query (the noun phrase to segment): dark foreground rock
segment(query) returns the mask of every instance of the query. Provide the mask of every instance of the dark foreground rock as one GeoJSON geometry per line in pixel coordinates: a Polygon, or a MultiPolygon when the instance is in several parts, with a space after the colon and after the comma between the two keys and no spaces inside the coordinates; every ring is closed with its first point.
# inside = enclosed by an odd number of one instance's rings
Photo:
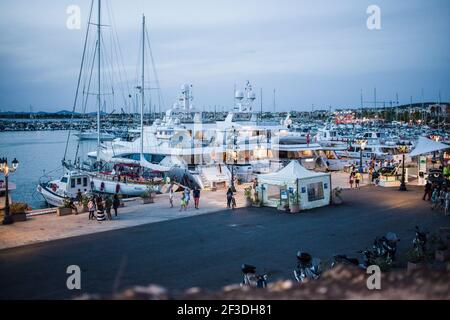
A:
{"type": "Polygon", "coordinates": [[[381,290],[368,290],[366,283],[369,276],[362,270],[354,267],[341,265],[324,273],[320,279],[315,281],[309,281],[301,286],[292,280],[280,281],[269,284],[266,289],[258,289],[242,288],[238,285],[230,285],[217,292],[206,291],[198,288],[193,288],[181,293],[170,292],[163,288],[155,285],[144,287],[139,286],[131,288],[112,296],[106,296],[86,295],[79,299],[131,299],[160,300],[175,299],[198,300],[243,300],[250,299],[279,300],[312,300],[335,299],[383,299],[388,300],[403,299],[450,299],[450,264],[444,270],[415,270],[411,272],[401,271],[392,271],[381,275],[381,290]]]}

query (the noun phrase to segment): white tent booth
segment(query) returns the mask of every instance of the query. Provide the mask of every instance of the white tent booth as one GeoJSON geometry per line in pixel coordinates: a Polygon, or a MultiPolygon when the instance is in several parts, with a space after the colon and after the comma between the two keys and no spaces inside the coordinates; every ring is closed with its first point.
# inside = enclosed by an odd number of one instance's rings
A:
{"type": "Polygon", "coordinates": [[[418,184],[423,186],[426,182],[427,171],[427,160],[426,155],[445,150],[450,148],[450,146],[446,144],[423,137],[419,137],[418,141],[415,147],[409,154],[410,157],[418,157],[418,184]]]}
{"type": "Polygon", "coordinates": [[[330,204],[331,196],[331,174],[314,172],[307,169],[300,165],[298,161],[294,160],[278,172],[258,175],[258,198],[262,200],[262,205],[272,207],[290,207],[292,213],[301,210],[305,210],[325,206],[330,204]],[[296,210],[291,209],[297,207],[296,210]]]}

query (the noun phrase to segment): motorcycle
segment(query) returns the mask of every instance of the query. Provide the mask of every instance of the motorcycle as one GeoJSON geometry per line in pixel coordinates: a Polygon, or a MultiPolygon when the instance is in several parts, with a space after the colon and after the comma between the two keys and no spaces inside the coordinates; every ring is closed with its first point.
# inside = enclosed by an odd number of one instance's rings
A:
{"type": "Polygon", "coordinates": [[[310,254],[303,252],[297,252],[297,257],[298,263],[296,268],[294,271],[294,275],[297,282],[302,283],[307,279],[315,280],[319,278],[321,273],[320,264],[320,260],[314,259],[310,254]]]}
{"type": "Polygon", "coordinates": [[[243,280],[240,285],[242,286],[240,287],[247,286],[254,288],[265,288],[267,287],[268,277],[267,273],[262,274],[260,275],[256,274],[256,267],[251,265],[243,264],[241,268],[243,275],[243,280]]]}
{"type": "Polygon", "coordinates": [[[389,231],[385,236],[376,238],[373,245],[373,250],[378,257],[384,257],[389,264],[395,260],[395,256],[397,249],[397,244],[400,240],[395,233],[389,231]]]}

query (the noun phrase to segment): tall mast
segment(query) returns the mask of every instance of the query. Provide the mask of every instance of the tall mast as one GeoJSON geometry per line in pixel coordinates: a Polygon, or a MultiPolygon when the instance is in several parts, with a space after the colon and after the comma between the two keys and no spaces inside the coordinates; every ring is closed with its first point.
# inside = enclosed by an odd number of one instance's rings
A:
{"type": "Polygon", "coordinates": [[[145,103],[144,85],[145,77],[145,15],[143,15],[142,32],[142,69],[141,90],[141,115],[140,119],[141,129],[140,153],[140,160],[143,161],[144,159],[143,151],[144,131],[144,124],[143,120],[145,103]]]}
{"type": "MultiPolygon", "coordinates": [[[[97,124],[97,162],[101,161],[100,160],[100,148],[101,144],[100,139],[100,123],[101,101],[101,48],[101,0],[98,0],[98,23],[97,27],[98,41],[98,92],[98,101],[97,124]]],[[[99,167],[98,165],[98,169],[100,169],[99,167]]]]}

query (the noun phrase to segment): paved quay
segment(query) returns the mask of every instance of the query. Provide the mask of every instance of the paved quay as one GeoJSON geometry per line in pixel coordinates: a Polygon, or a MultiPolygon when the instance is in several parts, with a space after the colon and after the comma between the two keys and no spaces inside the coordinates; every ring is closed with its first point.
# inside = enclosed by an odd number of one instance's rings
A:
{"type": "Polygon", "coordinates": [[[333,254],[345,253],[359,258],[357,252],[371,245],[375,237],[394,230],[401,239],[398,249],[399,264],[404,265],[404,254],[409,247],[414,236],[414,226],[418,225],[429,231],[434,231],[441,227],[450,227],[450,219],[441,212],[431,211],[429,203],[421,200],[422,188],[413,187],[407,192],[372,186],[360,188],[360,190],[343,190],[344,204],[315,209],[296,215],[288,214],[269,208],[243,208],[235,211],[227,210],[133,227],[29,245],[0,251],[0,273],[9,276],[0,278],[0,299],[24,298],[29,299],[72,298],[84,293],[95,293],[106,294],[135,285],[158,284],[173,290],[182,290],[196,286],[209,289],[216,289],[231,283],[237,283],[241,280],[240,267],[242,263],[256,264],[259,271],[268,271],[271,281],[294,278],[292,272],[296,262],[295,255],[298,250],[304,250],[324,260],[330,259],[333,254]],[[66,267],[74,264],[80,266],[82,290],[75,292],[66,289],[66,267]]]}
{"type": "MultiPolygon", "coordinates": [[[[221,190],[214,192],[202,191],[199,210],[194,209],[193,199],[191,200],[187,211],[180,212],[179,209],[181,194],[176,193],[174,200],[174,208],[169,208],[169,203],[168,194],[157,195],[153,204],[141,204],[140,200],[127,202],[125,208],[119,208],[119,217],[111,221],[98,222],[93,220],[89,221],[87,213],[75,215],[60,217],[55,214],[42,215],[29,217],[28,221],[11,225],[5,227],[0,225],[0,250],[13,247],[89,234],[120,229],[129,227],[175,219],[183,218],[220,211],[226,208],[226,190],[221,190]]],[[[348,187],[348,175],[344,173],[333,173],[333,187],[339,186],[344,188],[348,187]]],[[[237,186],[236,200],[238,208],[243,207],[245,203],[243,192],[244,186],[237,186]]]]}

